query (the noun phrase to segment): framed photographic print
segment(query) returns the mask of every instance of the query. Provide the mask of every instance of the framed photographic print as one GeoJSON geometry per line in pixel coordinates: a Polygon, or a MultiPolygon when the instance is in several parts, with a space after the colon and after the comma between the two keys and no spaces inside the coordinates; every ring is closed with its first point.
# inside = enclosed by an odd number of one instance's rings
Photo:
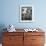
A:
{"type": "Polygon", "coordinates": [[[31,5],[21,5],[20,8],[20,22],[33,22],[34,20],[34,7],[31,5]]]}

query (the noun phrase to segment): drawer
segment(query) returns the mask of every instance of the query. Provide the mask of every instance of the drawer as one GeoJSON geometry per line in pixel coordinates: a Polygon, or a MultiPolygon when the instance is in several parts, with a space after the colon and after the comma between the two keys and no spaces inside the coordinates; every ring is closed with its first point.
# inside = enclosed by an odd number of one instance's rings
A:
{"type": "Polygon", "coordinates": [[[32,46],[44,46],[44,44],[32,44],[32,46]]]}
{"type": "Polygon", "coordinates": [[[23,32],[4,32],[3,35],[6,36],[23,36],[23,32]]]}
{"type": "Polygon", "coordinates": [[[11,44],[2,44],[2,46],[15,46],[17,45],[11,44]]]}
{"type": "Polygon", "coordinates": [[[3,39],[3,41],[10,41],[15,40],[13,41],[18,40],[24,39],[23,38],[23,36],[4,36],[3,39]]]}
{"type": "Polygon", "coordinates": [[[12,44],[8,43],[10,44],[2,44],[2,46],[23,46],[23,43],[16,43],[18,44],[14,43],[12,44]]]}
{"type": "Polygon", "coordinates": [[[24,36],[32,36],[30,35],[35,36],[44,36],[46,34],[43,32],[24,32],[24,36]]]}
{"type": "Polygon", "coordinates": [[[32,36],[32,43],[35,44],[43,44],[44,42],[44,36],[32,36]]]}

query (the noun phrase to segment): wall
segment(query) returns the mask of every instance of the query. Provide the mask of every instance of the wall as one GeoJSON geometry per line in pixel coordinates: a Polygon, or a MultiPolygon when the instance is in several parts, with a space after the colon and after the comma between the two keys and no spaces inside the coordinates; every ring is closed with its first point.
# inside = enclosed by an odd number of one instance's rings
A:
{"type": "Polygon", "coordinates": [[[10,24],[12,24],[17,28],[25,28],[34,27],[38,27],[39,25],[43,27],[46,27],[46,20],[45,22],[46,18],[46,7],[45,3],[46,5],[46,0],[1,0],[1,10],[0,21],[0,25],[3,24],[6,26],[10,24]],[[20,15],[19,12],[20,14],[19,9],[20,11],[19,7],[20,9],[20,5],[33,5],[34,6],[34,10],[35,22],[27,23],[22,23],[19,21],[20,17],[19,19],[20,15]]]}

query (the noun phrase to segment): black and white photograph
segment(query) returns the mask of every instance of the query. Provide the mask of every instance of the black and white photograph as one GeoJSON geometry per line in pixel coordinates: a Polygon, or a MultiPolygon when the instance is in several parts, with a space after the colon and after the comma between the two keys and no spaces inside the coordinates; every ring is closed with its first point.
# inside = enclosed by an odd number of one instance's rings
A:
{"type": "Polygon", "coordinates": [[[31,22],[33,19],[34,14],[33,16],[34,12],[33,14],[33,9],[32,5],[28,6],[30,5],[26,6],[28,5],[22,5],[20,8],[20,21],[25,22],[31,22]]]}

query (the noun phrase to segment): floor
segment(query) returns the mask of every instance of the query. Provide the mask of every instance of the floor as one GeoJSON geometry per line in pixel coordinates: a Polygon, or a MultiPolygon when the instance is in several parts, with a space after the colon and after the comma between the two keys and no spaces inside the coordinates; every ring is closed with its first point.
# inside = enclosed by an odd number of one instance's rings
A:
{"type": "Polygon", "coordinates": [[[2,44],[0,44],[0,46],[2,46],[2,44]]]}

